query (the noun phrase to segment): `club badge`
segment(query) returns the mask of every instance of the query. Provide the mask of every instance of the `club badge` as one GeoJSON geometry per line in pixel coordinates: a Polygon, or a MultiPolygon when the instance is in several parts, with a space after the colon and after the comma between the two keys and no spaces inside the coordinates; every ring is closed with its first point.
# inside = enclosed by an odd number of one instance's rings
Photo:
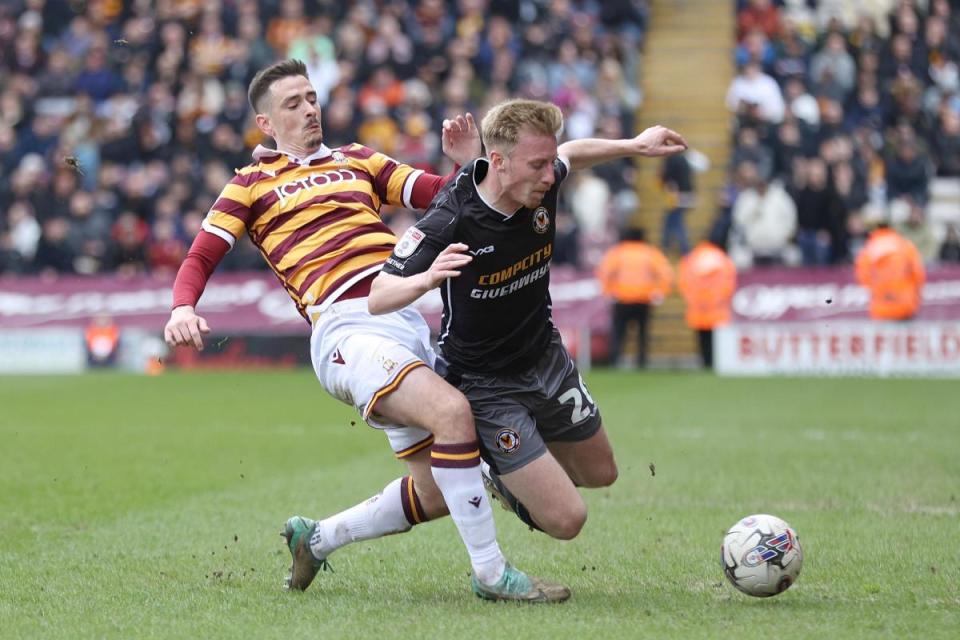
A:
{"type": "Polygon", "coordinates": [[[533,227],[536,232],[540,234],[544,234],[548,231],[550,224],[550,219],[546,207],[539,207],[534,211],[533,218],[533,227]]]}
{"type": "Polygon", "coordinates": [[[520,445],[520,438],[517,432],[508,428],[504,428],[497,433],[496,438],[497,447],[504,453],[509,454],[513,453],[519,449],[520,445]]]}

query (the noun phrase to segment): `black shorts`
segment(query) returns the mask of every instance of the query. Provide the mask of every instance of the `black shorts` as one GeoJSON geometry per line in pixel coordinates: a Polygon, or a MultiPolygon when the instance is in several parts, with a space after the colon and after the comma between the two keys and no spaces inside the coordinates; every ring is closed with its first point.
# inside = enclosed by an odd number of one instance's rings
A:
{"type": "Polygon", "coordinates": [[[544,354],[536,364],[523,372],[510,374],[483,374],[463,373],[454,381],[471,404],[484,458],[497,474],[505,474],[519,469],[546,453],[546,442],[561,441],[583,441],[594,435],[602,425],[599,410],[589,393],[570,355],[563,345],[558,332],[555,332],[544,354]]]}

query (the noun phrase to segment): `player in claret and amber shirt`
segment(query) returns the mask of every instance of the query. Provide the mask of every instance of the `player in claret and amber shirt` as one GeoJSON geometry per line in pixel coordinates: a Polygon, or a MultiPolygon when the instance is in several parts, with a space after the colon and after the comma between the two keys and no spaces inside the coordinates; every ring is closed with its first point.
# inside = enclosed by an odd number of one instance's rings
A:
{"type": "MultiPolygon", "coordinates": [[[[356,407],[368,424],[384,430],[396,455],[408,464],[411,475],[396,479],[373,498],[318,522],[295,515],[286,522],[283,533],[294,560],[287,586],[305,590],[332,552],[351,542],[409,530],[415,524],[450,513],[472,560],[472,588],[480,598],[544,602],[567,600],[571,592],[564,587],[529,576],[507,563],[498,545],[489,501],[484,491],[476,431],[467,400],[432,370],[435,360],[426,323],[418,313],[409,309],[378,317],[370,316],[366,299],[372,281],[397,241],[378,215],[382,203],[424,208],[446,179],[421,172],[357,144],[331,150],[322,144],[321,110],[302,61],[287,60],[259,72],[248,90],[259,129],[276,141],[276,151],[260,147],[254,152],[254,163],[240,170],[216,200],[174,283],[174,307],[164,332],[168,344],[202,346],[202,335],[210,329],[194,308],[215,266],[245,232],[254,242],[305,318],[312,323],[311,358],[320,382],[332,396],[356,407]]],[[[480,153],[480,140],[470,115],[443,122],[443,150],[457,162],[465,163],[480,153]]]]}

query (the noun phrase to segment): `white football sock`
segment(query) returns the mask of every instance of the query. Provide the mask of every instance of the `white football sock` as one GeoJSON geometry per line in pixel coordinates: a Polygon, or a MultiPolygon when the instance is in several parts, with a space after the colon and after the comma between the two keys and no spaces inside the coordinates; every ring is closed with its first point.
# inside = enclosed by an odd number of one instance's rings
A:
{"type": "Polygon", "coordinates": [[[473,570],[478,580],[487,585],[495,584],[503,575],[506,561],[497,542],[493,513],[485,491],[480,471],[480,459],[478,442],[447,444],[434,444],[431,451],[432,474],[438,487],[443,495],[450,514],[469,553],[473,570]]]}
{"type": "Polygon", "coordinates": [[[415,505],[410,505],[410,495],[414,495],[409,477],[402,477],[392,481],[378,494],[348,509],[320,521],[310,543],[311,550],[316,557],[325,558],[338,549],[353,542],[378,538],[387,535],[408,531],[415,523],[425,521],[417,500],[413,498],[415,505]],[[406,512],[414,510],[412,519],[406,512]]]}

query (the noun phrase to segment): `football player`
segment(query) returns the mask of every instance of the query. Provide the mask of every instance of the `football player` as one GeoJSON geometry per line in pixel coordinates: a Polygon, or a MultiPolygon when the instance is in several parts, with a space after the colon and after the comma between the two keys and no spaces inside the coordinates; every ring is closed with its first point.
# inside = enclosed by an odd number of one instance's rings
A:
{"type": "Polygon", "coordinates": [[[661,126],[651,127],[630,140],[584,139],[557,144],[563,121],[560,109],[553,104],[529,100],[510,100],[491,108],[480,126],[487,155],[465,166],[436,196],[425,216],[403,236],[374,282],[368,299],[372,314],[387,313],[404,307],[440,283],[443,313],[438,344],[447,369],[445,378],[460,389],[471,403],[485,461],[485,478],[491,490],[531,526],[563,540],[577,536],[586,520],[587,509],[577,487],[607,487],[617,479],[617,466],[596,405],[552,321],[549,280],[555,233],[559,187],[570,172],[620,157],[669,155],[681,152],[688,146],[680,134],[661,126]]]}

